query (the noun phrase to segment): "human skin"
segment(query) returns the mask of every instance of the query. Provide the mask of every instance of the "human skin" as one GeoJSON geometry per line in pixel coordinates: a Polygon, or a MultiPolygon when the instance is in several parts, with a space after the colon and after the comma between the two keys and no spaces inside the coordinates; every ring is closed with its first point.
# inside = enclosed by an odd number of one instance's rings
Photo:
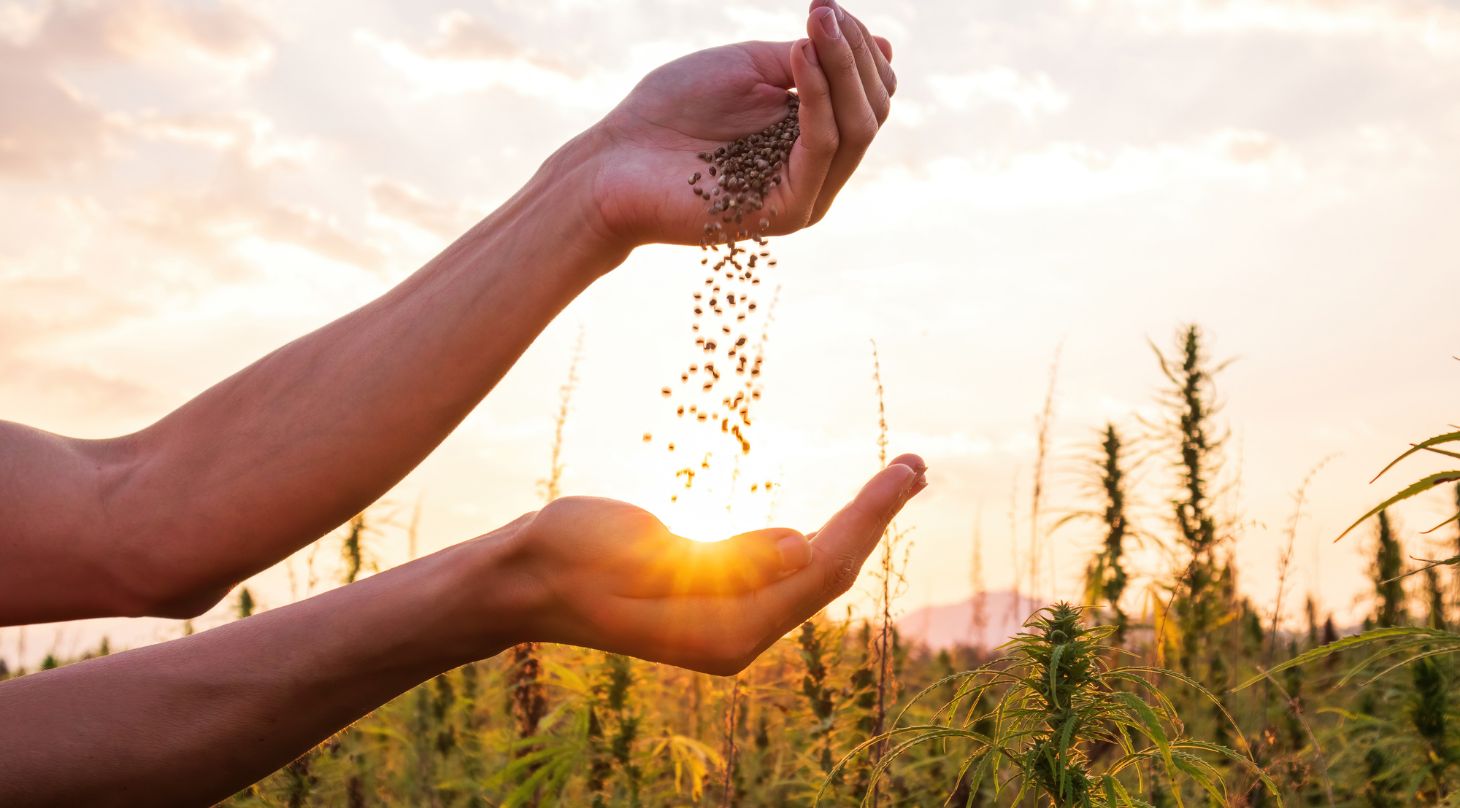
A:
{"type": "MultiPolygon", "coordinates": [[[[331,529],[382,495],[454,429],[561,309],[642,243],[698,243],[705,212],[690,194],[673,194],[696,153],[773,122],[784,113],[784,89],[794,86],[801,98],[801,131],[782,182],[766,203],[778,210],[772,233],[790,232],[820,220],[884,122],[895,83],[887,44],[829,0],[816,0],[809,15],[807,41],[742,43],[692,54],[652,73],[608,116],[554,153],[522,190],[399,286],[358,310],[273,352],[136,434],[108,440],[75,440],[16,424],[0,424],[0,625],[112,615],[193,616],[215,604],[233,585],[331,529]]],[[[907,454],[878,473],[844,509],[813,534],[775,528],[704,546],[670,534],[652,515],[626,504],[594,498],[565,498],[491,533],[333,592],[197,635],[0,683],[0,804],[198,804],[217,800],[273,770],[389,698],[443,671],[524,641],[568,642],[723,675],[739,670],[775,640],[849,587],[894,513],[926,484],[922,459],[907,454]]]]}

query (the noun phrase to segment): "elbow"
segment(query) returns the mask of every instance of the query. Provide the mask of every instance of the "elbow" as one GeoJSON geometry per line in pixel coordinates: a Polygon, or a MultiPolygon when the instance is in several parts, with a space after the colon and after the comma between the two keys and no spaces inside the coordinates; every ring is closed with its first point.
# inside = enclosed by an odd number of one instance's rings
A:
{"type": "Polygon", "coordinates": [[[191,619],[201,616],[224,599],[232,587],[227,583],[218,583],[176,559],[158,559],[155,554],[144,551],[131,556],[125,583],[118,587],[117,613],[131,617],[156,617],[172,619],[191,619]]]}
{"type": "Polygon", "coordinates": [[[206,551],[193,530],[166,515],[171,510],[136,494],[139,488],[146,488],[147,452],[144,433],[107,442],[103,458],[98,458],[100,513],[110,515],[93,535],[111,536],[101,555],[104,571],[99,577],[110,579],[111,602],[106,610],[120,616],[189,619],[201,616],[225,597],[232,585],[206,562],[206,551]]]}

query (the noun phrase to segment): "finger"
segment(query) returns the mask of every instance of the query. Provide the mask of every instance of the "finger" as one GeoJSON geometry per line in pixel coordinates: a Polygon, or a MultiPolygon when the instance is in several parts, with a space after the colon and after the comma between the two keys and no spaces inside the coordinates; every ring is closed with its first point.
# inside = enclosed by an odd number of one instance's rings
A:
{"type": "MultiPolygon", "coordinates": [[[[840,11],[845,12],[844,17],[856,25],[861,42],[867,43],[866,50],[876,66],[878,74],[889,97],[895,93],[897,83],[895,73],[891,67],[892,49],[891,44],[886,38],[873,36],[868,28],[860,19],[841,8],[834,0],[813,0],[810,7],[811,12],[820,7],[829,7],[835,12],[840,11]]],[[[848,29],[848,37],[851,41],[853,32],[848,29]]],[[[841,15],[838,20],[844,20],[841,15]]],[[[872,98],[871,92],[868,100],[872,98]]]]}
{"type": "Polygon", "coordinates": [[[790,48],[790,61],[799,100],[799,136],[793,146],[787,167],[786,184],[790,199],[796,200],[796,209],[785,212],[791,230],[809,223],[824,184],[840,145],[829,83],[819,61],[815,47],[810,40],[801,40],[790,48]]]}
{"type": "Polygon", "coordinates": [[[889,97],[895,94],[897,85],[896,75],[890,63],[891,44],[886,39],[873,36],[867,26],[858,18],[852,15],[848,15],[860,30],[864,42],[868,43],[866,48],[873,61],[882,84],[889,97]]]}
{"type": "Polygon", "coordinates": [[[884,37],[878,36],[873,36],[873,40],[877,43],[878,49],[882,56],[889,64],[893,58],[893,49],[889,40],[884,37]]]}
{"type": "Polygon", "coordinates": [[[837,15],[839,9],[823,6],[814,9],[808,22],[808,28],[829,85],[839,145],[814,207],[810,222],[815,223],[824,216],[832,201],[860,162],[879,127],[877,118],[867,98],[854,53],[837,15]]]}
{"type": "Polygon", "coordinates": [[[891,94],[884,85],[882,76],[873,53],[880,54],[867,29],[851,14],[836,6],[835,11],[840,12],[839,22],[852,51],[865,96],[879,126],[886,120],[890,107],[891,94]]]}
{"type": "Polygon", "coordinates": [[[647,560],[634,585],[623,593],[632,597],[654,598],[689,595],[726,595],[739,594],[763,587],[803,568],[811,559],[811,548],[805,537],[797,531],[785,528],[775,528],[745,533],[720,542],[698,542],[674,536],[662,545],[655,557],[647,560]]]}
{"type": "Polygon", "coordinates": [[[891,520],[902,507],[921,487],[926,466],[916,455],[906,455],[874,476],[850,503],[829,520],[814,536],[811,562],[803,569],[749,596],[756,599],[756,610],[762,613],[773,640],[851,588],[865,560],[876,546],[891,520]]]}

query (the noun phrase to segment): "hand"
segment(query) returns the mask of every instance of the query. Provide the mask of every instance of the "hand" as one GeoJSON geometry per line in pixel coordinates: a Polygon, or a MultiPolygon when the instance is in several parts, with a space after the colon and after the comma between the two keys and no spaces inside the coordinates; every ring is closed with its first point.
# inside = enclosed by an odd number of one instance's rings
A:
{"type": "Polygon", "coordinates": [[[791,151],[784,181],[766,198],[764,211],[775,210],[769,233],[779,236],[819,221],[858,164],[888,114],[896,79],[889,62],[892,47],[831,0],[815,0],[807,24],[809,39],[792,42],[747,42],[698,52],[667,64],[650,73],[595,129],[595,176],[592,194],[605,232],[621,249],[652,242],[698,244],[708,220],[705,202],[691,192],[686,179],[706,166],[696,156],[775,123],[786,114],[786,89],[796,88],[800,98],[800,137],[791,151]]]}
{"type": "Polygon", "coordinates": [[[809,537],[788,529],[769,529],[741,535],[719,543],[698,543],[673,535],[647,511],[614,500],[566,497],[523,519],[513,538],[507,564],[517,585],[531,591],[521,632],[529,639],[585,646],[720,675],[731,675],[743,669],[770,645],[852,586],[862,565],[901,506],[926,486],[924,462],[915,455],[903,455],[872,478],[852,501],[809,537]]]}

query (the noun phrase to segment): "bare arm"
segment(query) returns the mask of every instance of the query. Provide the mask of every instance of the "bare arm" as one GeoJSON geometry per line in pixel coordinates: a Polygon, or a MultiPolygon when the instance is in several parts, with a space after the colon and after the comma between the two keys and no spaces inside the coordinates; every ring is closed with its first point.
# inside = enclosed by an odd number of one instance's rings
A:
{"type": "Polygon", "coordinates": [[[0,425],[0,522],[4,527],[6,585],[0,588],[0,624],[48,621],[116,613],[185,616],[207,608],[233,584],[339,524],[387,490],[431,451],[496,383],[552,317],[594,278],[620,258],[593,243],[572,160],[583,144],[573,144],[551,160],[523,191],[390,293],[267,356],[213,387],[141,433],[110,441],[76,441],[12,425],[0,425]]]}
{"type": "Polygon", "coordinates": [[[709,546],[671,535],[648,513],[610,500],[569,497],[497,531],[355,584],[203,633],[0,683],[0,805],[197,805],[219,800],[276,769],[383,702],[436,674],[526,639],[581,644],[720,674],[738,672],[774,641],[847,589],[893,515],[924,486],[922,460],[906,455],[875,477],[809,541],[794,530],[766,530],[709,546]]]}
{"type": "Polygon", "coordinates": [[[781,212],[772,231],[789,232],[819,219],[855,167],[884,119],[893,82],[885,43],[876,42],[849,14],[817,7],[807,25],[812,42],[746,43],[696,53],[654,72],[604,120],[556,153],[517,195],[398,287],[376,301],[268,355],[137,434],[107,441],[79,441],[0,422],[0,625],[116,614],[189,616],[208,608],[234,584],[327,531],[376,499],[425,457],[494,386],[546,324],[594,279],[620,262],[635,245],[648,242],[696,243],[706,214],[689,194],[673,194],[699,151],[774,122],[784,111],[784,88],[795,87],[801,95],[801,137],[790,155],[787,180],[768,202],[781,212]]]}

